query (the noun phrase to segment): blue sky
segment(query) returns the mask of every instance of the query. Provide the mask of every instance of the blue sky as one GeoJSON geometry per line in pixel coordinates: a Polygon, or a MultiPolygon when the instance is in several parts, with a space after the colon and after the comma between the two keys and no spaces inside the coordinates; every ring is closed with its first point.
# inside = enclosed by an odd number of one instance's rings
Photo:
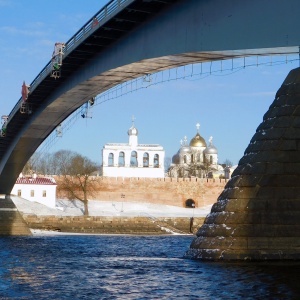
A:
{"type": "MultiPolygon", "coordinates": [[[[135,125],[139,131],[139,143],[160,144],[165,148],[167,157],[172,157],[179,149],[181,140],[185,135],[190,141],[196,133],[196,122],[201,123],[200,132],[207,142],[209,137],[213,135],[213,141],[219,152],[219,162],[221,163],[228,159],[237,164],[259,124],[262,122],[263,116],[274,99],[275,94],[290,70],[299,66],[298,56],[280,57],[253,58],[208,64],[189,66],[171,71],[171,78],[185,78],[168,81],[168,73],[153,75],[151,86],[133,91],[121,97],[104,102],[93,107],[92,118],[85,119],[79,118],[68,130],[64,130],[62,137],[55,139],[55,143],[49,143],[48,151],[52,152],[62,149],[77,151],[96,162],[101,162],[101,150],[104,144],[110,142],[128,142],[127,130],[131,125],[131,116],[135,115],[135,125]],[[159,83],[163,77],[163,83],[159,83]]],[[[105,5],[107,1],[97,0],[59,0],[29,0],[0,0],[0,58],[2,77],[0,84],[0,115],[8,115],[21,95],[21,86],[24,79],[29,85],[51,58],[55,42],[65,42],[90,18],[105,5]]]]}

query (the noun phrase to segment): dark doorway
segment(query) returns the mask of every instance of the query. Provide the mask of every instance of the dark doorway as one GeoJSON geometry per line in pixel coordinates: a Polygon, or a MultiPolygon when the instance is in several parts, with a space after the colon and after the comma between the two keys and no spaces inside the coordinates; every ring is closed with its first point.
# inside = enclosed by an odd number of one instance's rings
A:
{"type": "Polygon", "coordinates": [[[187,199],[185,202],[186,209],[187,208],[195,208],[195,201],[192,199],[187,199]]]}

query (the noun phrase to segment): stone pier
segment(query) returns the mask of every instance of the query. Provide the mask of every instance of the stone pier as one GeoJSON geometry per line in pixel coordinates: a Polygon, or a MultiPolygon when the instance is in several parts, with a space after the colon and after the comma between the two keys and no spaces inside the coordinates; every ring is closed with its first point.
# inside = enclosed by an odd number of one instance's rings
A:
{"type": "Polygon", "coordinates": [[[231,180],[226,184],[225,188],[212,208],[211,212],[206,218],[204,223],[197,232],[197,236],[191,244],[186,256],[194,259],[213,260],[300,260],[300,254],[300,67],[291,71],[278,91],[274,100],[258,128],[232,176],[231,180]]]}
{"type": "Polygon", "coordinates": [[[25,236],[32,235],[30,230],[27,224],[24,220],[11,199],[8,195],[0,195],[0,236],[25,236]]]}

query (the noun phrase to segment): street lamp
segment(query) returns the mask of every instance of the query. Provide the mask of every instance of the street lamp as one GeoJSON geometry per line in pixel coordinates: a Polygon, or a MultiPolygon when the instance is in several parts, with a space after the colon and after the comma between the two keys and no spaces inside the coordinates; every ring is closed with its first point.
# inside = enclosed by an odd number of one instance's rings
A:
{"type": "MultiPolygon", "coordinates": [[[[122,193],[121,196],[122,199],[126,198],[125,197],[125,194],[122,193]]],[[[122,201],[122,205],[121,212],[123,212],[123,200],[122,201]]]]}

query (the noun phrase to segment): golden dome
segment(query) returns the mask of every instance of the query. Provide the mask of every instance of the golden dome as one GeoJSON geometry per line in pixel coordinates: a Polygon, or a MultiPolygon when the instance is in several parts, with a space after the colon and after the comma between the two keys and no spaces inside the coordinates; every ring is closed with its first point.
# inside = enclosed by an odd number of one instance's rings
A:
{"type": "Polygon", "coordinates": [[[198,132],[195,137],[191,140],[189,145],[192,147],[205,147],[206,149],[206,145],[207,146],[205,141],[203,137],[202,138],[198,132]]]}

